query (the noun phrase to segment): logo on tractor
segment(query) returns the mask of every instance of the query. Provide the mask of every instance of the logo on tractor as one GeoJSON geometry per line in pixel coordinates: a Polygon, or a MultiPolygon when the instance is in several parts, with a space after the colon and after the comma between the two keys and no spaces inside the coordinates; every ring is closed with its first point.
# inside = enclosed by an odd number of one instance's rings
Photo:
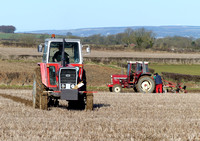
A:
{"type": "Polygon", "coordinates": [[[64,75],[67,77],[68,77],[72,76],[69,74],[64,75]]]}

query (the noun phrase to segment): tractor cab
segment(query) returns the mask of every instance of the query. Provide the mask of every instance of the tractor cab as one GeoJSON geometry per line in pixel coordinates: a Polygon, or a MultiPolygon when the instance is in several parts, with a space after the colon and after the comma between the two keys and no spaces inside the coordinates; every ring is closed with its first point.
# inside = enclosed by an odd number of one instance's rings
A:
{"type": "MultiPolygon", "coordinates": [[[[80,40],[78,39],[64,39],[48,38],[50,39],[46,39],[45,41],[43,53],[43,57],[42,62],[45,63],[60,63],[64,60],[65,60],[65,64],[82,64],[83,60],[82,61],[81,51],[81,47],[80,40]]],[[[38,48],[42,47],[41,46],[40,44],[38,48]]],[[[41,51],[43,50],[39,49],[37,49],[41,51]]]]}
{"type": "Polygon", "coordinates": [[[127,61],[128,65],[127,67],[127,71],[128,81],[131,83],[133,83],[138,80],[139,77],[143,75],[151,75],[151,73],[149,71],[148,66],[148,62],[136,61],[127,61]]]}

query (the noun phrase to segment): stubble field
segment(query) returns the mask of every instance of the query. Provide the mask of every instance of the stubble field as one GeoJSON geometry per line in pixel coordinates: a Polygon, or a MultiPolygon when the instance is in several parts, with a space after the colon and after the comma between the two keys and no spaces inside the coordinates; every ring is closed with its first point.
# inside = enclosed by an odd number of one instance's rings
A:
{"type": "Polygon", "coordinates": [[[200,101],[199,103],[200,95],[198,94],[163,94],[121,93],[122,94],[99,92],[94,94],[94,111],[67,110],[67,101],[61,101],[59,107],[52,108],[48,111],[33,109],[30,105],[32,97],[31,94],[31,90],[0,90],[0,135],[0,140],[159,140],[200,140],[200,101]]]}
{"type": "MultiPolygon", "coordinates": [[[[89,111],[71,110],[67,109],[68,102],[64,101],[60,101],[60,107],[52,107],[47,111],[40,110],[32,108],[32,90],[0,89],[0,140],[83,140],[158,140],[200,140],[200,93],[173,94],[169,93],[165,94],[154,94],[132,93],[133,92],[119,94],[99,91],[94,94],[94,111],[89,111]]],[[[35,49],[25,49],[0,48],[0,84],[13,85],[30,85],[32,82],[32,77],[33,71],[36,66],[36,62],[26,59],[20,60],[16,60],[17,56],[13,56],[16,52],[16,55],[38,55],[35,49]]],[[[110,82],[110,74],[121,73],[121,70],[116,68],[88,63],[85,67],[87,74],[87,81],[89,87],[105,86],[105,84],[110,82]]],[[[90,56],[112,56],[134,55],[129,52],[122,54],[118,52],[99,52],[93,51],[90,56]]],[[[143,53],[145,54],[135,53],[135,55],[143,55],[147,57],[156,56],[160,57],[171,56],[177,56],[177,54],[169,54],[143,53]]],[[[199,57],[199,54],[180,54],[181,57],[199,57]]]]}

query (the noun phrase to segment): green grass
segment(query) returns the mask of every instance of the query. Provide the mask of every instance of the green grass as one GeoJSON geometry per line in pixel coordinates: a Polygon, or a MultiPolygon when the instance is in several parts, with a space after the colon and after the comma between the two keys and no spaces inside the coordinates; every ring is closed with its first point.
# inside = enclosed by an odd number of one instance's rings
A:
{"type": "MultiPolygon", "coordinates": [[[[17,33],[0,33],[0,39],[11,39],[18,40],[26,36],[32,36],[36,38],[36,39],[40,39],[41,37],[45,39],[46,38],[51,38],[51,35],[45,34],[31,34],[17,33]]],[[[56,37],[59,37],[57,38],[62,37],[62,38],[64,37],[60,35],[56,35],[56,37]]]]}
{"type": "Polygon", "coordinates": [[[187,88],[186,91],[187,89],[188,93],[191,93],[200,92],[200,88],[187,88]]]}
{"type": "Polygon", "coordinates": [[[149,64],[149,68],[151,68],[155,70],[155,72],[156,72],[160,74],[162,73],[160,72],[167,72],[176,73],[183,74],[196,75],[200,75],[200,65],[183,65],[185,64],[177,65],[161,64],[149,64]]]}
{"type": "Polygon", "coordinates": [[[91,86],[87,86],[87,91],[108,91],[110,89],[107,87],[101,87],[91,86]]]}
{"type": "Polygon", "coordinates": [[[24,86],[14,85],[0,85],[0,89],[32,89],[32,85],[28,86],[24,86]]]}
{"type": "Polygon", "coordinates": [[[103,67],[107,67],[120,70],[121,69],[125,69],[114,64],[105,64],[101,63],[87,62],[85,60],[84,64],[89,64],[98,65],[103,67]]]}

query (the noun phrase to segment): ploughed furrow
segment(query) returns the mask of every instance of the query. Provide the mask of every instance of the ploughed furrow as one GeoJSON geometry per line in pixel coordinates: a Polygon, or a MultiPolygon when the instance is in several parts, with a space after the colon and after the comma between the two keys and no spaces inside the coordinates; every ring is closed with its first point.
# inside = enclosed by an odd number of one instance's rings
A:
{"type": "Polygon", "coordinates": [[[19,98],[21,97],[13,96],[9,95],[0,93],[0,96],[4,98],[10,99],[16,102],[18,102],[26,105],[27,106],[31,106],[32,108],[32,101],[30,100],[19,98]]]}

